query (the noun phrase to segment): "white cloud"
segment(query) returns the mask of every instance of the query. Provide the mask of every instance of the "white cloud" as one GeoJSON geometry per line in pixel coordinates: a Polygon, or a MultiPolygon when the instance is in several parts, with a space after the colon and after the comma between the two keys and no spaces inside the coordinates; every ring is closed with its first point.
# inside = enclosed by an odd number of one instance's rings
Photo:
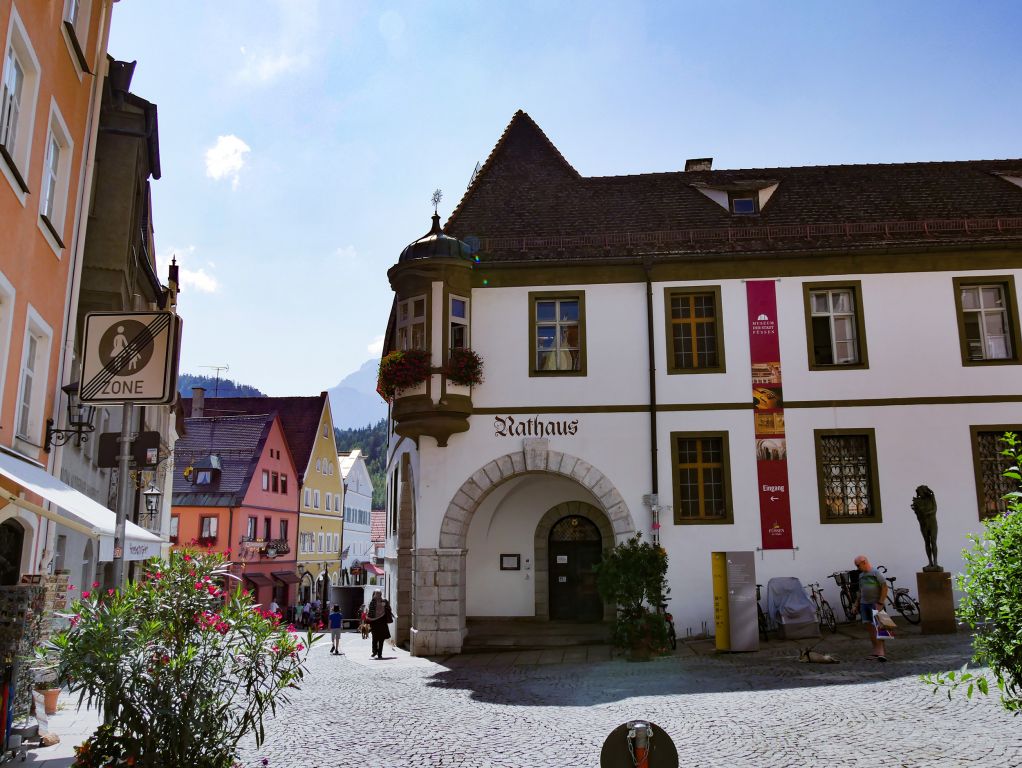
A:
{"type": "Polygon", "coordinates": [[[384,343],[384,336],[380,335],[373,340],[367,347],[368,352],[374,357],[382,355],[384,343]]]}
{"type": "Polygon", "coordinates": [[[336,248],[334,255],[341,265],[357,262],[358,254],[355,248],[351,245],[336,248]]]}
{"type": "Polygon", "coordinates": [[[275,30],[273,39],[257,40],[251,45],[241,46],[242,66],[236,73],[237,80],[254,85],[268,85],[284,75],[298,73],[311,67],[314,57],[318,55],[323,46],[321,38],[330,31],[330,24],[320,24],[320,0],[278,0],[276,16],[263,28],[275,30]]]}
{"type": "Polygon", "coordinates": [[[176,258],[179,269],[179,285],[182,291],[195,291],[203,293],[216,293],[219,289],[219,283],[215,276],[206,270],[207,265],[211,270],[216,266],[211,262],[207,262],[204,266],[194,269],[187,266],[192,262],[196,248],[193,244],[184,248],[168,247],[157,253],[157,271],[162,279],[166,279],[166,274],[172,258],[176,258]]]}
{"type": "Polygon", "coordinates": [[[205,152],[206,175],[210,178],[217,180],[230,177],[232,181],[232,188],[236,189],[239,182],[239,175],[246,162],[245,155],[252,150],[246,143],[236,136],[230,134],[218,136],[216,143],[205,152]]]}

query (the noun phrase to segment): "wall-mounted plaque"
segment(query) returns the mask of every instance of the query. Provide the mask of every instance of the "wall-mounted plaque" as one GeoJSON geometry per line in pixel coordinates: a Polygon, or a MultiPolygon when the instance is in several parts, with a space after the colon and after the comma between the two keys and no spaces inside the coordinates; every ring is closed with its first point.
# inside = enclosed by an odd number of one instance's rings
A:
{"type": "Polygon", "coordinates": [[[556,564],[567,564],[568,560],[568,555],[556,555],[556,564]]]}
{"type": "Polygon", "coordinates": [[[520,554],[500,554],[500,570],[521,570],[521,558],[520,554]]]}

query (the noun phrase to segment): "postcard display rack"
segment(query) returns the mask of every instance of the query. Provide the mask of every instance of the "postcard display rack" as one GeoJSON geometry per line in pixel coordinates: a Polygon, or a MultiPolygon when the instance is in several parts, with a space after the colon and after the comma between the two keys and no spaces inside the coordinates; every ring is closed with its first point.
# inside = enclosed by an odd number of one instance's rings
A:
{"type": "Polygon", "coordinates": [[[30,709],[32,688],[34,680],[29,661],[41,637],[46,604],[46,587],[41,584],[23,584],[0,587],[0,699],[2,718],[2,748],[7,749],[11,729],[15,719],[26,717],[30,709]]]}

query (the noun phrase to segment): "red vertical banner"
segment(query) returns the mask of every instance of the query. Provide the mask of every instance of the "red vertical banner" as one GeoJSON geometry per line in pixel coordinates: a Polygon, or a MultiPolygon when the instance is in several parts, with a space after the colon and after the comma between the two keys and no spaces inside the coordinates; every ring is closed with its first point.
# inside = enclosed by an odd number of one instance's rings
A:
{"type": "Polygon", "coordinates": [[[762,545],[762,549],[789,549],[793,547],[788,479],[782,384],[776,306],[776,281],[750,281],[746,282],[750,343],[752,390],[754,406],[754,421],[762,545]]]}

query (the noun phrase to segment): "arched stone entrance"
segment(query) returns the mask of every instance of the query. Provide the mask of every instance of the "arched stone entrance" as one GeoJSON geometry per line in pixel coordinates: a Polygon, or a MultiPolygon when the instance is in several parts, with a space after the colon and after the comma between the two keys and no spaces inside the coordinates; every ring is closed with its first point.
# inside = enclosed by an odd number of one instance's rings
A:
{"type": "Polygon", "coordinates": [[[624,500],[611,481],[598,469],[582,459],[549,448],[549,441],[542,438],[528,438],[523,441],[523,449],[497,458],[477,470],[455,493],[442,520],[437,548],[416,548],[412,557],[412,607],[410,647],[413,655],[436,655],[460,652],[466,632],[466,564],[467,542],[470,523],[481,502],[498,486],[515,477],[531,473],[545,473],[570,479],[585,488],[597,502],[595,508],[605,517],[610,529],[603,544],[607,548],[635,533],[635,524],[624,500]]]}
{"type": "Polygon", "coordinates": [[[15,585],[19,583],[20,576],[22,569],[22,557],[25,534],[25,529],[16,519],[11,518],[0,523],[0,585],[15,585]]]}

